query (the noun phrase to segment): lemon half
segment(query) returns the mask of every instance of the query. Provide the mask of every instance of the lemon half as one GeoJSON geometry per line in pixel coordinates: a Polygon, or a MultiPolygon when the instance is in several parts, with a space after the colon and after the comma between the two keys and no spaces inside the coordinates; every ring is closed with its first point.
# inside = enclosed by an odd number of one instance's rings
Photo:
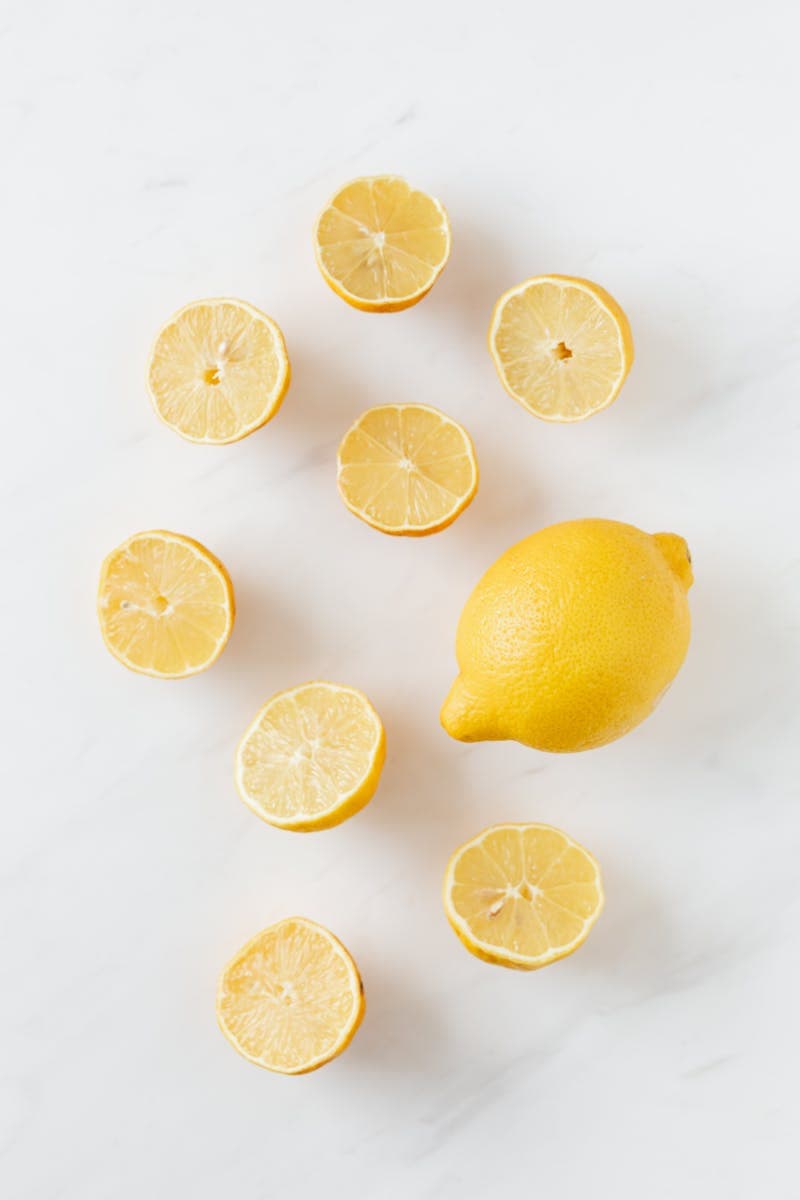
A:
{"type": "Polygon", "coordinates": [[[237,441],[267,423],[279,410],[290,383],[290,364],[283,335],[275,322],[252,305],[236,299],[224,298],[195,301],[174,314],[159,332],[149,359],[147,378],[149,392],[156,412],[166,424],[190,441],[209,444],[224,444],[237,441]]]}
{"type": "Polygon", "coordinates": [[[501,824],[487,829],[455,851],[449,862],[444,879],[443,897],[446,916],[457,935],[470,952],[489,963],[526,970],[538,969],[570,954],[584,942],[603,907],[604,899],[599,867],[592,855],[562,832],[545,824],[501,824]]]}
{"type": "Polygon", "coordinates": [[[340,189],[322,212],[315,227],[314,243],[317,262],[324,279],[336,293],[354,307],[370,312],[394,312],[413,306],[428,293],[444,268],[450,253],[451,237],[448,215],[438,200],[414,188],[396,175],[357,178],[340,189]]]}
{"type": "Polygon", "coordinates": [[[130,670],[162,678],[181,678],[208,668],[222,653],[232,630],[235,612],[233,586],[224,565],[200,543],[185,536],[159,529],[135,534],[110,553],[102,564],[97,603],[99,621],[105,645],[130,670]]]}
{"type": "Polygon", "coordinates": [[[383,533],[410,536],[421,536],[440,531],[452,523],[474,498],[478,484],[478,466],[472,441],[462,426],[434,408],[418,404],[380,406],[369,410],[358,419],[344,437],[338,451],[338,487],[345,504],[358,517],[383,533]]]}
{"type": "Polygon", "coordinates": [[[367,697],[355,688],[326,682],[311,682],[276,695],[263,706],[244,735],[236,753],[235,779],[242,800],[262,819],[281,828],[304,832],[324,829],[337,825],[364,807],[376,792],[385,757],[385,735],[381,720],[367,697]]]}
{"type": "Polygon", "coordinates": [[[216,1006],[218,1023],[225,1037],[241,1055],[258,1066],[283,1074],[296,1075],[314,1071],[341,1053],[350,1043],[362,1019],[365,1008],[363,986],[354,959],[338,939],[324,927],[303,917],[290,917],[268,927],[246,944],[225,967],[219,981],[216,1006]]]}
{"type": "Polygon", "coordinates": [[[531,278],[506,292],[496,304],[489,330],[489,350],[504,388],[530,412],[548,421],[577,422],[609,406],[616,399],[634,360],[634,347],[628,319],[618,303],[600,286],[585,279],[554,275],[531,278]]]}

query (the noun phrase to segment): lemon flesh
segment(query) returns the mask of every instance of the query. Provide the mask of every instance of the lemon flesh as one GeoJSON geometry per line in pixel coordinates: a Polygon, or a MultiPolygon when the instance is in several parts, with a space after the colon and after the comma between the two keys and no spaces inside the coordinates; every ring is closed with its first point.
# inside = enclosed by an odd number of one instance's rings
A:
{"type": "Polygon", "coordinates": [[[489,349],[504,388],[530,412],[546,420],[569,422],[579,421],[607,407],[616,399],[633,362],[634,352],[629,322],[620,306],[603,288],[585,279],[551,275],[532,278],[507,291],[496,304],[489,330],[489,349]]]}
{"type": "Polygon", "coordinates": [[[148,366],[148,389],[156,412],[166,424],[192,442],[223,445],[239,440],[268,422],[279,409],[290,383],[290,366],[283,335],[273,319],[244,301],[225,298],[196,301],[186,306],[169,319],[156,338],[148,366]]]}
{"type": "Polygon", "coordinates": [[[473,499],[478,487],[478,468],[473,445],[469,435],[458,423],[432,407],[416,404],[380,406],[369,410],[360,417],[346,434],[339,447],[337,481],[342,499],[352,512],[373,527],[387,534],[417,536],[438,532],[452,523],[473,499]]]}
{"type": "Polygon", "coordinates": [[[545,824],[502,824],[489,828],[458,849],[451,858],[445,874],[443,893],[445,911],[452,928],[470,952],[490,963],[521,969],[535,970],[570,954],[584,942],[602,909],[604,900],[599,867],[592,855],[562,832],[545,824]]]}
{"type": "Polygon", "coordinates": [[[224,565],[201,544],[188,537],[162,530],[137,533],[109,554],[102,564],[97,603],[98,617],[105,646],[130,670],[162,678],[181,678],[208,668],[220,655],[230,635],[235,615],[234,592],[224,565]]]}
{"type": "Polygon", "coordinates": [[[593,519],[567,522],[543,529],[508,549],[480,580],[463,610],[457,630],[456,649],[460,672],[442,708],[441,721],[450,736],[465,741],[512,739],[538,749],[555,752],[580,751],[604,745],[631,730],[650,714],[684,661],[691,635],[687,591],[693,580],[686,541],[674,534],[649,534],[620,522],[593,519]]]}
{"type": "Polygon", "coordinates": [[[258,1066],[283,1074],[302,1074],[317,1069],[341,1053],[349,1044],[361,1021],[365,1009],[363,987],[355,962],[342,944],[327,929],[305,918],[291,917],[268,927],[246,944],[223,970],[219,983],[216,1002],[217,1020],[224,1035],[241,1055],[258,1066]]]}
{"type": "Polygon", "coordinates": [[[339,190],[320,215],[314,231],[315,255],[322,275],[331,288],[351,305],[364,311],[383,312],[399,311],[416,303],[428,293],[446,264],[450,252],[451,236],[447,214],[439,201],[412,187],[399,177],[386,175],[356,179],[339,190]]]}
{"type": "Polygon", "coordinates": [[[385,756],[385,734],[380,718],[366,696],[355,688],[316,681],[278,694],[264,705],[244,735],[237,750],[235,776],[240,795],[249,808],[267,822],[281,828],[304,832],[329,828],[343,821],[364,807],[376,792],[385,756]]]}

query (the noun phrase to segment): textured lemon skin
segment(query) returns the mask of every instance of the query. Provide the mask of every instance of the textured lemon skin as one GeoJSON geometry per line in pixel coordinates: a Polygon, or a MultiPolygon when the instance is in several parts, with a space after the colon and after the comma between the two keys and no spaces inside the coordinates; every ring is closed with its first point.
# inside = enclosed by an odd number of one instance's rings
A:
{"type": "Polygon", "coordinates": [[[548,526],[508,549],[477,584],[462,613],[457,630],[456,651],[460,672],[442,708],[441,721],[448,734],[461,741],[510,739],[549,752],[574,752],[602,746],[626,734],[650,714],[683,663],[691,636],[687,591],[693,580],[687,543],[674,533],[650,535],[630,525],[601,519],[585,519],[548,526]]]}

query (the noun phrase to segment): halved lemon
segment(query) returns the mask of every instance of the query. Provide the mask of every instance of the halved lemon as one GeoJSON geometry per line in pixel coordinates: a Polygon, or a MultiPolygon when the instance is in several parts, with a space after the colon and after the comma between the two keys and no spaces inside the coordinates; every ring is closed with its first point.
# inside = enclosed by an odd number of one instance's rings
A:
{"type": "Polygon", "coordinates": [[[436,532],[448,526],[469,504],[478,489],[478,468],[474,448],[469,435],[458,423],[432,407],[418,404],[378,406],[365,412],[346,433],[338,450],[338,487],[345,504],[357,516],[373,527],[387,534],[419,536],[436,532]]]}
{"type": "Polygon", "coordinates": [[[385,735],[381,719],[366,696],[353,687],[324,682],[311,682],[277,694],[262,707],[244,735],[236,752],[235,779],[241,798],[250,809],[266,821],[281,828],[305,832],[334,827],[364,807],[376,791],[385,757],[385,735]]]}
{"type": "Polygon", "coordinates": [[[223,1034],[242,1056],[259,1066],[282,1074],[295,1075],[309,1072],[329,1062],[347,1047],[361,1022],[365,1008],[363,985],[353,958],[338,939],[325,928],[306,918],[290,917],[268,927],[248,942],[224,968],[219,983],[216,1005],[217,1018],[223,1034]]]}
{"type": "Polygon", "coordinates": [[[504,824],[490,827],[458,849],[451,857],[445,874],[443,896],[446,916],[457,935],[470,952],[489,963],[526,970],[538,969],[570,954],[583,943],[601,911],[604,900],[599,868],[591,854],[562,832],[547,825],[531,824],[504,824]]]}
{"type": "Polygon", "coordinates": [[[268,422],[277,413],[290,383],[290,364],[283,336],[276,323],[252,305],[236,299],[222,298],[194,301],[175,313],[160,331],[151,352],[147,376],[148,388],[156,412],[166,424],[190,441],[209,444],[234,443],[268,422]]]}
{"type": "Polygon", "coordinates": [[[162,678],[181,678],[206,669],[219,657],[229,638],[235,615],[234,594],[230,578],[223,564],[197,541],[182,535],[161,530],[136,533],[107,556],[102,565],[98,594],[98,615],[103,638],[109,651],[131,670],[162,678]]]}
{"type": "Polygon", "coordinates": [[[318,218],[314,233],[315,254],[322,275],[333,290],[351,305],[364,311],[393,312],[412,306],[427,294],[444,268],[450,253],[451,235],[447,214],[438,200],[412,187],[399,177],[386,175],[356,179],[339,190],[318,218]]]}
{"type": "Polygon", "coordinates": [[[634,360],[634,347],[628,319],[619,305],[602,287],[585,279],[556,275],[533,277],[506,292],[496,303],[489,331],[489,349],[504,388],[529,411],[543,419],[564,422],[579,421],[609,406],[616,398],[634,360]]]}

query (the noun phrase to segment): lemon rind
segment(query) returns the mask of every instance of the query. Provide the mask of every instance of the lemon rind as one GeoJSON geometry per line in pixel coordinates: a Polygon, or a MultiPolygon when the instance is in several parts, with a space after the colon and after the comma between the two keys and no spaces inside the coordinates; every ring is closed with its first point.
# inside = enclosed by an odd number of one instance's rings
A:
{"type": "Polygon", "coordinates": [[[389,536],[421,537],[439,532],[450,526],[469,505],[477,494],[480,478],[479,466],[473,441],[467,430],[457,421],[433,406],[414,402],[404,404],[376,405],[362,413],[343,435],[337,453],[337,486],[341,499],[348,510],[370,527],[389,536]],[[420,525],[407,523],[392,526],[375,519],[350,501],[341,484],[341,477],[346,465],[341,463],[341,447],[349,436],[360,427],[362,421],[367,414],[382,409],[404,410],[411,408],[423,410],[433,414],[446,423],[458,429],[464,440],[466,455],[469,459],[473,470],[473,478],[469,489],[442,518],[420,525]]]}
{"type": "Polygon", "coordinates": [[[494,305],[487,337],[489,352],[501,384],[506,392],[528,412],[542,420],[563,424],[577,423],[607,409],[618,397],[634,362],[634,345],[628,318],[618,302],[600,285],[580,277],[556,274],[548,274],[530,277],[502,294],[494,305]],[[524,292],[533,284],[541,283],[568,284],[586,292],[603,307],[612,319],[617,333],[617,342],[622,362],[622,369],[614,386],[603,402],[585,412],[572,416],[541,413],[523,396],[509,385],[502,362],[497,352],[495,341],[503,310],[511,298],[524,292]]]}
{"type": "Polygon", "coordinates": [[[263,1069],[287,1076],[296,1076],[309,1073],[327,1064],[340,1055],[349,1046],[363,1019],[366,1008],[364,985],[354,958],[342,941],[324,926],[308,918],[297,916],[290,916],[279,920],[261,930],[247,941],[225,965],[219,976],[215,1010],[218,1025],[224,1037],[242,1058],[263,1069]],[[288,923],[301,924],[321,934],[332,943],[344,962],[353,985],[352,993],[356,1001],[352,1015],[340,1037],[329,1051],[290,1069],[269,1064],[244,1049],[223,1022],[221,1011],[221,1002],[224,990],[223,982],[229,970],[241,960],[249,950],[266,932],[288,923]]]}
{"type": "Polygon", "coordinates": [[[228,643],[235,620],[235,595],[231,578],[224,564],[204,545],[190,536],[161,529],[138,530],[106,555],[101,565],[96,604],[101,634],[105,647],[114,658],[134,673],[154,678],[169,680],[188,678],[195,676],[210,668],[218,660],[228,643]],[[197,556],[212,566],[221,579],[225,588],[227,600],[227,622],[225,630],[212,657],[195,667],[179,672],[163,672],[137,664],[119,652],[107,637],[103,609],[103,591],[110,563],[133,542],[142,537],[157,537],[190,547],[197,556]]]}
{"type": "Polygon", "coordinates": [[[605,898],[599,864],[592,854],[562,830],[548,824],[539,822],[506,822],[489,826],[473,838],[465,842],[452,853],[448,862],[443,882],[443,903],[448,921],[461,942],[473,955],[490,964],[525,970],[535,970],[567,957],[583,944],[603,910],[605,898]],[[587,918],[581,931],[571,942],[563,946],[555,947],[543,955],[529,956],[503,950],[476,937],[465,920],[456,911],[451,898],[456,863],[465,850],[479,844],[488,836],[502,830],[523,829],[535,828],[554,832],[563,837],[567,845],[575,848],[590,861],[594,868],[596,885],[598,892],[598,902],[591,916],[587,918]]]}
{"type": "Polygon", "coordinates": [[[452,246],[452,229],[446,208],[437,198],[409,184],[402,176],[388,174],[357,177],[337,189],[318,216],[313,229],[313,242],[316,263],[324,280],[335,294],[351,306],[363,312],[389,313],[402,311],[415,305],[430,292],[448,263],[452,246]],[[402,297],[378,301],[369,301],[352,293],[334,276],[329,272],[322,259],[318,235],[319,227],[323,217],[343,191],[357,183],[368,183],[376,180],[383,180],[403,183],[413,192],[423,195],[434,204],[442,219],[442,227],[446,235],[446,247],[440,263],[433,269],[433,274],[429,282],[417,290],[402,297]]]}
{"type": "Polygon", "coordinates": [[[159,420],[166,426],[185,440],[195,445],[230,445],[242,440],[271,421],[281,407],[291,383],[291,365],[283,332],[274,319],[251,303],[232,297],[226,296],[201,299],[187,303],[169,317],[161,327],[153,341],[148,359],[146,375],[146,387],[151,404],[159,420]],[[189,310],[201,306],[217,306],[223,304],[230,304],[247,311],[250,316],[269,327],[275,341],[277,355],[281,363],[281,370],[268,406],[263,414],[233,435],[224,438],[196,437],[185,432],[176,424],[168,420],[160,410],[157,396],[150,382],[150,376],[155,350],[164,332],[189,310]]]}
{"type": "Polygon", "coordinates": [[[248,809],[266,823],[278,828],[294,832],[314,832],[335,827],[363,809],[374,796],[378,786],[386,755],[386,738],[384,725],[375,707],[363,691],[352,686],[321,680],[313,680],[275,693],[260,708],[240,739],[235,752],[234,778],[239,797],[248,809]],[[256,800],[248,794],[243,778],[244,765],[242,759],[242,752],[249,738],[259,728],[265,712],[277,701],[304,691],[323,686],[337,692],[347,692],[358,697],[364,704],[365,712],[373,721],[376,735],[367,770],[359,783],[328,807],[311,815],[302,813],[283,819],[269,812],[256,800]]]}

